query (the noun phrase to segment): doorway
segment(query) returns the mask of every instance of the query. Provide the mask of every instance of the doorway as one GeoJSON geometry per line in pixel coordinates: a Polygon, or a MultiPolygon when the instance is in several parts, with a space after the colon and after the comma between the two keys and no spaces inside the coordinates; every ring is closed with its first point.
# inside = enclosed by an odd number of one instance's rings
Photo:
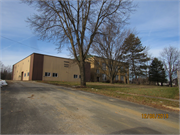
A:
{"type": "Polygon", "coordinates": [[[21,72],[21,81],[23,81],[23,78],[24,72],[21,72]]]}
{"type": "Polygon", "coordinates": [[[97,82],[99,82],[99,77],[97,77],[97,82]]]}
{"type": "Polygon", "coordinates": [[[126,85],[127,83],[127,78],[126,80],[126,85]]]}

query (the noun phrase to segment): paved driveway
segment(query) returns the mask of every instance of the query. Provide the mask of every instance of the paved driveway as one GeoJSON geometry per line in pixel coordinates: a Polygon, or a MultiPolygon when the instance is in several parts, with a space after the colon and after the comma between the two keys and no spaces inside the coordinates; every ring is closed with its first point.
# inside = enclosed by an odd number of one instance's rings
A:
{"type": "Polygon", "coordinates": [[[39,83],[35,82],[31,82],[11,81],[8,86],[2,88],[1,93],[1,133],[4,134],[162,134],[179,134],[179,115],[176,113],[165,111],[160,110],[116,99],[95,94],[85,92],[62,87],[39,83]],[[142,119],[142,114],[168,114],[170,118],[166,119],[142,119]]]}

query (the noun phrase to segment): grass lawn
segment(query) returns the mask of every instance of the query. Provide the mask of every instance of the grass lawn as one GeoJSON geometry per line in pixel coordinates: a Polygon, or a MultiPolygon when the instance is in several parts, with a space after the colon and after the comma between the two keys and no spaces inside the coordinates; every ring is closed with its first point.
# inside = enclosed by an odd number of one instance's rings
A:
{"type": "Polygon", "coordinates": [[[179,102],[165,100],[163,99],[158,99],[140,96],[142,95],[149,96],[166,98],[173,99],[179,99],[179,91],[178,87],[157,86],[147,85],[143,85],[123,84],[111,84],[107,83],[91,82],[87,82],[86,85],[87,85],[86,88],[77,87],[81,84],[80,83],[74,82],[68,82],[50,81],[39,81],[41,82],[58,85],[70,87],[75,87],[76,89],[85,91],[99,94],[113,97],[134,102],[151,106],[161,108],[163,108],[162,105],[177,107],[179,107],[179,102]],[[130,94],[134,94],[135,95],[130,95],[130,94]]]}

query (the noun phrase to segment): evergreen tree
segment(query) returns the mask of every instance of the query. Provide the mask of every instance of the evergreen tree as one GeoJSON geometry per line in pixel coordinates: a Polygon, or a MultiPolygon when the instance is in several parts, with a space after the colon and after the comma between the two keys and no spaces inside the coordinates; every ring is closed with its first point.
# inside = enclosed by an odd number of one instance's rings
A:
{"type": "Polygon", "coordinates": [[[163,83],[166,82],[167,82],[166,76],[167,78],[165,71],[164,67],[163,69],[162,67],[161,75],[161,79],[160,83],[161,81],[161,86],[163,86],[163,83]]]}
{"type": "Polygon", "coordinates": [[[156,58],[155,57],[151,64],[149,70],[149,81],[157,82],[158,86],[160,81],[161,83],[162,86],[164,81],[165,83],[166,81],[166,77],[165,70],[164,70],[162,62],[160,61],[156,58]]]}
{"type": "Polygon", "coordinates": [[[146,48],[147,47],[143,47],[141,43],[140,39],[133,34],[130,34],[125,40],[123,45],[126,51],[125,55],[124,56],[124,60],[129,63],[129,67],[131,78],[137,80],[138,76],[146,76],[146,71],[147,67],[148,67],[146,63],[150,60],[150,59],[145,52],[146,48]]]}

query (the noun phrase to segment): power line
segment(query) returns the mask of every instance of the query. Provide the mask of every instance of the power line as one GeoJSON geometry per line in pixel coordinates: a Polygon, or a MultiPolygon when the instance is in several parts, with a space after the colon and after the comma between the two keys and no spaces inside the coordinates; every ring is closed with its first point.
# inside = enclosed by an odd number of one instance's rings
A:
{"type": "MultiPolygon", "coordinates": [[[[1,37],[2,37],[9,40],[17,43],[22,45],[30,47],[34,49],[36,49],[40,51],[42,51],[46,53],[48,53],[50,52],[48,52],[41,50],[40,49],[35,47],[29,46],[18,41],[16,41],[12,39],[5,37],[1,35],[1,37]]],[[[52,53],[50,53],[50,54],[51,54],[52,53]]]]}

